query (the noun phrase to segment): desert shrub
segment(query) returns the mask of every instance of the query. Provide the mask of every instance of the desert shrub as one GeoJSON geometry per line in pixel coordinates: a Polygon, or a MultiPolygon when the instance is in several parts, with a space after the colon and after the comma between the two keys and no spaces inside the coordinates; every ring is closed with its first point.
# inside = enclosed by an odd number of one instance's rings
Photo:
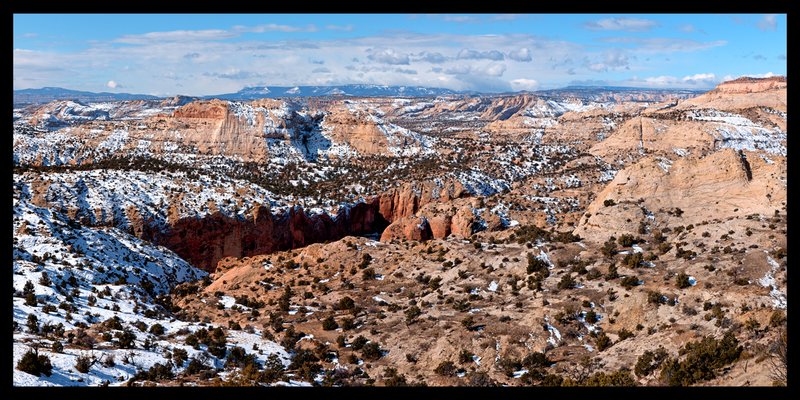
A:
{"type": "Polygon", "coordinates": [[[606,349],[612,345],[611,339],[603,332],[599,332],[601,333],[598,333],[595,339],[595,343],[598,350],[598,351],[602,351],[606,349]]]}
{"type": "Polygon", "coordinates": [[[585,317],[584,316],[585,321],[591,324],[593,324],[597,322],[598,321],[598,317],[595,311],[593,310],[589,310],[591,311],[586,312],[585,317]]]}
{"type": "Polygon", "coordinates": [[[135,348],[134,343],[136,336],[132,331],[126,329],[120,332],[116,332],[114,336],[117,340],[116,344],[118,348],[127,349],[135,348]]]}
{"type": "Polygon", "coordinates": [[[149,332],[150,333],[157,336],[163,335],[165,331],[164,327],[161,324],[157,323],[150,327],[149,332]]]}
{"type": "Polygon", "coordinates": [[[346,331],[349,330],[354,329],[356,325],[354,319],[352,318],[343,318],[341,321],[341,328],[346,331]]]}
{"type": "Polygon", "coordinates": [[[360,350],[368,343],[368,339],[361,335],[359,335],[353,340],[351,344],[351,348],[354,350],[360,350]]]}
{"type": "Polygon", "coordinates": [[[75,369],[79,372],[84,373],[88,373],[91,367],[95,361],[94,357],[90,357],[85,355],[79,355],[76,360],[75,369]]]}
{"type": "Polygon", "coordinates": [[[323,330],[329,331],[330,330],[334,330],[338,328],[338,324],[333,316],[329,316],[322,321],[322,326],[323,330]]]}
{"type": "Polygon", "coordinates": [[[469,351],[463,348],[459,354],[459,363],[462,364],[466,364],[472,362],[474,354],[469,351]]]}
{"type": "Polygon", "coordinates": [[[743,349],[736,338],[732,331],[728,331],[720,340],[708,336],[697,342],[689,342],[680,350],[679,354],[684,357],[682,361],[676,358],[670,358],[664,361],[661,371],[661,379],[670,386],[687,386],[717,377],[716,371],[725,366],[732,363],[738,359],[743,349]]]}
{"type": "Polygon", "coordinates": [[[617,266],[613,263],[609,266],[607,274],[603,278],[607,281],[615,279],[619,277],[618,270],[617,266]]]}
{"type": "Polygon", "coordinates": [[[40,281],[39,279],[39,284],[45,286],[51,286],[52,282],[47,272],[43,271],[41,274],[40,281]]]}
{"type": "Polygon", "coordinates": [[[509,377],[513,376],[514,372],[522,369],[522,364],[520,360],[512,358],[501,358],[496,365],[501,370],[509,377]]]}
{"type": "Polygon", "coordinates": [[[624,247],[628,247],[632,246],[635,242],[635,239],[633,235],[627,234],[623,234],[617,240],[620,245],[624,247]]]}
{"type": "Polygon", "coordinates": [[[601,249],[601,253],[605,256],[607,257],[611,257],[615,255],[617,250],[615,242],[613,239],[608,239],[610,240],[606,241],[601,249]]]}
{"type": "Polygon", "coordinates": [[[608,374],[604,372],[597,372],[590,376],[583,382],[581,382],[581,386],[600,387],[626,387],[637,386],[637,383],[628,369],[621,369],[612,373],[608,374]]]}
{"type": "Polygon", "coordinates": [[[362,356],[364,360],[371,361],[378,360],[383,356],[382,351],[378,343],[374,342],[369,343],[365,344],[361,351],[362,351],[362,356]]]}
{"type": "Polygon", "coordinates": [[[643,254],[641,253],[635,252],[631,254],[628,254],[624,257],[623,262],[627,267],[634,269],[640,267],[644,260],[643,254]]]}
{"type": "Polygon", "coordinates": [[[362,271],[362,276],[364,280],[374,280],[376,276],[376,274],[373,268],[367,268],[362,271]]]}
{"type": "Polygon", "coordinates": [[[225,364],[226,368],[230,368],[235,367],[243,368],[249,365],[257,365],[256,357],[252,354],[248,354],[245,349],[239,346],[233,346],[227,353],[226,363],[225,364]]]}
{"type": "Polygon", "coordinates": [[[614,200],[612,199],[608,199],[604,200],[603,204],[605,207],[614,206],[616,204],[614,200]]]}
{"type": "Polygon", "coordinates": [[[28,328],[29,332],[34,334],[38,334],[40,330],[38,318],[33,314],[29,314],[26,321],[26,327],[28,328]]]}
{"type": "Polygon", "coordinates": [[[383,384],[388,387],[393,387],[408,386],[407,380],[404,374],[398,374],[395,368],[389,367],[385,369],[383,380],[383,384]]]}
{"type": "Polygon", "coordinates": [[[576,287],[577,283],[573,277],[569,274],[564,274],[561,279],[557,285],[558,289],[572,289],[576,287]]]}
{"type": "Polygon", "coordinates": [[[545,368],[550,366],[554,363],[543,353],[539,352],[532,352],[523,358],[521,362],[524,367],[530,370],[538,368],[545,368]]]}
{"type": "Polygon", "coordinates": [[[629,289],[630,289],[635,286],[638,286],[640,281],[639,277],[634,275],[635,276],[628,276],[622,279],[620,283],[624,288],[629,289]]]}
{"type": "Polygon", "coordinates": [[[786,321],[786,317],[784,313],[780,310],[774,310],[770,317],[769,326],[772,327],[779,327],[785,323],[786,321]]]}
{"type": "Polygon", "coordinates": [[[686,273],[682,272],[676,276],[676,286],[680,289],[682,289],[687,288],[691,286],[690,282],[689,277],[686,273]]]}
{"type": "Polygon", "coordinates": [[[134,377],[135,380],[143,380],[154,381],[169,380],[174,379],[175,376],[170,367],[166,365],[159,363],[155,363],[149,370],[145,371],[143,370],[138,372],[134,377]]]}
{"type": "Polygon", "coordinates": [[[57,353],[62,353],[64,348],[62,343],[60,341],[56,340],[52,343],[51,347],[51,351],[57,353]]]}
{"type": "Polygon", "coordinates": [[[547,262],[539,258],[534,256],[529,252],[527,256],[528,264],[527,269],[527,273],[530,274],[542,271],[547,270],[549,266],[547,262]]]}
{"type": "Polygon", "coordinates": [[[405,311],[406,321],[406,323],[409,324],[413,323],[418,316],[422,314],[421,310],[415,305],[410,307],[405,311]]]}
{"type": "Polygon", "coordinates": [[[619,340],[620,341],[622,341],[634,336],[636,336],[632,332],[624,328],[618,332],[619,340]]]}
{"type": "Polygon", "coordinates": [[[489,375],[485,372],[478,371],[469,374],[468,382],[469,386],[482,387],[496,387],[497,383],[489,377],[489,375]]]}
{"type": "Polygon", "coordinates": [[[551,387],[559,387],[564,383],[564,379],[561,375],[549,373],[547,374],[541,379],[540,386],[551,387]]]}
{"type": "Polygon", "coordinates": [[[263,383],[270,383],[275,382],[281,379],[283,375],[284,367],[278,355],[273,353],[269,356],[267,360],[264,364],[264,369],[261,373],[259,377],[259,381],[263,383]]]}
{"type": "Polygon", "coordinates": [[[664,360],[667,358],[668,354],[663,347],[660,347],[654,351],[647,350],[638,358],[633,372],[639,377],[647,376],[660,367],[664,360]]]}
{"type": "Polygon", "coordinates": [[[182,366],[185,361],[188,360],[188,353],[185,349],[179,348],[174,348],[172,352],[172,359],[176,366],[180,367],[181,366],[182,366]]]}
{"type": "Polygon", "coordinates": [[[353,299],[348,296],[343,296],[345,297],[341,298],[337,304],[337,308],[341,310],[349,310],[354,308],[355,307],[355,303],[353,299]]]}
{"type": "Polygon", "coordinates": [[[455,376],[457,369],[455,365],[452,361],[443,361],[435,368],[434,372],[439,375],[444,376],[455,376]]]}
{"type": "Polygon", "coordinates": [[[37,376],[41,376],[43,374],[49,377],[52,373],[52,366],[50,358],[45,355],[39,355],[37,350],[29,349],[17,363],[16,368],[21,371],[37,376]]]}

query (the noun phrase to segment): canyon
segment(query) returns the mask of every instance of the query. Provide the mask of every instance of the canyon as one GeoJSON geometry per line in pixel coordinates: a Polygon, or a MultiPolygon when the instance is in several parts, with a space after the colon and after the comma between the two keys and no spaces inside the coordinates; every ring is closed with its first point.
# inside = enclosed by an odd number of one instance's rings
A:
{"type": "Polygon", "coordinates": [[[557,91],[493,95],[453,93],[367,97],[334,95],[249,98],[257,89],[214,99],[183,97],[94,102],[63,99],[15,107],[13,143],[14,183],[14,365],[29,348],[53,357],[56,373],[45,378],[14,370],[15,385],[127,384],[246,385],[575,385],[618,379],[625,385],[673,385],[679,367],[690,370],[685,344],[734,336],[737,357],[693,385],[771,385],[775,380],[774,349],[786,333],[787,87],[786,77],[732,79],[707,92],[569,88],[557,91]],[[91,350],[96,358],[88,372],[73,371],[72,365],[91,350]],[[668,357],[641,367],[655,351],[668,357]]]}

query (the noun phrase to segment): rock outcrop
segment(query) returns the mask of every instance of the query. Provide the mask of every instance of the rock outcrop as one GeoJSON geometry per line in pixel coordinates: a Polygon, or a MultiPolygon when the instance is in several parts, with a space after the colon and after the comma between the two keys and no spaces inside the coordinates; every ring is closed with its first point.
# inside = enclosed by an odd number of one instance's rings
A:
{"type": "Polygon", "coordinates": [[[680,158],[671,164],[654,157],[647,157],[619,172],[616,176],[586,209],[589,218],[583,218],[573,233],[590,240],[603,241],[610,236],[618,236],[625,233],[636,235],[639,223],[671,222],[677,225],[697,224],[709,220],[741,216],[741,210],[768,215],[782,207],[786,200],[785,167],[786,158],[776,157],[768,162],[755,153],[743,152],[748,161],[749,175],[740,153],[732,149],[722,149],[703,158],[691,157],[680,158]],[[678,216],[667,213],[678,208],[683,212],[678,216]],[[605,200],[614,200],[615,206],[604,206],[605,200]],[[653,214],[648,222],[646,211],[653,214]]]}

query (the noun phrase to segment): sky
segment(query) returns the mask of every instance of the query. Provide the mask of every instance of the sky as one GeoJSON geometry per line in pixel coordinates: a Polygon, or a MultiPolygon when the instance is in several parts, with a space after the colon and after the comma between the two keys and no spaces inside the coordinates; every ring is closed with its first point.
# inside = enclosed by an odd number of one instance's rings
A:
{"type": "Polygon", "coordinates": [[[786,75],[787,33],[786,14],[425,14],[15,14],[13,20],[13,89],[60,87],[77,90],[137,93],[164,96],[180,94],[196,96],[235,92],[247,86],[276,86],[366,84],[420,86],[487,92],[550,89],[574,85],[709,89],[720,82],[742,76],[786,75]]]}

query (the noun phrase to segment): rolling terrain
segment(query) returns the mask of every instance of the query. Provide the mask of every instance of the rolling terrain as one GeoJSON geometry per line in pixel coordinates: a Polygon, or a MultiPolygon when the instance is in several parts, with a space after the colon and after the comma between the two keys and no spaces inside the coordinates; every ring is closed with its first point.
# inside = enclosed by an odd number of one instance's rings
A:
{"type": "Polygon", "coordinates": [[[425,88],[362,87],[334,88],[253,88],[214,98],[59,99],[14,108],[13,161],[14,385],[124,385],[416,385],[445,386],[770,385],[779,380],[786,325],[787,85],[785,77],[730,80],[707,92],[572,88],[542,92],[494,95],[430,91],[425,88]],[[31,374],[16,367],[44,354],[51,361],[51,374],[31,374]]]}

